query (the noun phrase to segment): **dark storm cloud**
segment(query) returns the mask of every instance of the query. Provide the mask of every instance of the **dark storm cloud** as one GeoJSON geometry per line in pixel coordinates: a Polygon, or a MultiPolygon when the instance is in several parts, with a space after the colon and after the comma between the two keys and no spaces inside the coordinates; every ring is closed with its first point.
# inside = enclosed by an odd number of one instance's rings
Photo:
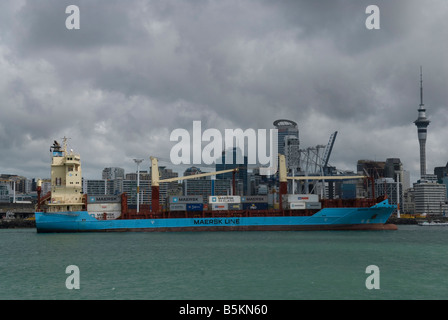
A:
{"type": "MultiPolygon", "coordinates": [[[[28,150],[44,152],[52,140],[67,135],[72,137],[71,142],[83,156],[86,173],[96,175],[105,166],[127,166],[123,163],[136,156],[147,158],[150,154],[169,157],[171,131],[176,128],[191,129],[193,120],[202,120],[203,128],[271,128],[274,119],[288,118],[298,122],[303,147],[326,143],[330,134],[338,129],[339,135],[332,157],[336,163],[352,169],[359,158],[401,157],[408,170],[418,170],[418,144],[414,125],[419,101],[419,66],[424,65],[425,102],[428,107],[428,115],[436,117],[429,128],[428,144],[428,167],[447,163],[444,154],[431,158],[430,151],[440,145],[444,131],[443,116],[447,101],[446,24],[447,3],[435,0],[424,4],[418,1],[377,1],[381,14],[381,30],[365,29],[367,1],[344,0],[336,1],[255,0],[197,1],[166,0],[162,1],[66,1],[48,0],[44,1],[5,1],[0,4],[0,70],[4,76],[0,79],[1,149],[9,150],[11,159],[28,150]],[[81,30],[67,30],[65,8],[70,4],[79,5],[81,16],[81,30]]],[[[0,169],[14,167],[2,159],[0,169]]]]}

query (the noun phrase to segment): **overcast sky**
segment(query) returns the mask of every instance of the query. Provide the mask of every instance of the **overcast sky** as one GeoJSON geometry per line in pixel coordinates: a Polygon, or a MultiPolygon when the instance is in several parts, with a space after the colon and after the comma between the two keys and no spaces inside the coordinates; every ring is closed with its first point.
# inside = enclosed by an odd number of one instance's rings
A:
{"type": "Polygon", "coordinates": [[[116,166],[135,172],[134,158],[145,158],[142,169],[148,169],[150,154],[166,159],[175,143],[170,141],[170,133],[177,128],[192,129],[193,120],[202,120],[202,128],[233,129],[239,128],[270,129],[274,120],[284,118],[294,120],[299,124],[301,148],[327,143],[332,132],[339,131],[329,163],[343,170],[356,170],[357,159],[383,160],[397,156],[411,173],[411,183],[417,179],[419,172],[419,155],[417,130],[413,122],[418,116],[420,66],[423,66],[424,101],[431,123],[428,128],[427,149],[427,171],[432,174],[434,166],[443,166],[447,163],[448,43],[448,0],[397,0],[393,1],[331,0],[153,0],[66,1],[62,0],[1,0],[0,5],[0,172],[45,178],[50,176],[50,145],[64,136],[70,137],[69,146],[82,155],[83,175],[90,179],[100,178],[103,167],[116,166]],[[366,7],[374,3],[380,8],[380,30],[368,30],[365,25],[366,7]],[[67,30],[65,8],[76,4],[80,10],[80,29],[67,30]]]}

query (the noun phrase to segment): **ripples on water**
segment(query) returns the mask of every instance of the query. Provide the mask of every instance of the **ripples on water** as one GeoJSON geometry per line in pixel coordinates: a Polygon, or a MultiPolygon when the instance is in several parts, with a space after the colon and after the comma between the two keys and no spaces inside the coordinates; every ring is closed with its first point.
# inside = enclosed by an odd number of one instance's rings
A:
{"type": "Polygon", "coordinates": [[[97,233],[75,234],[37,234],[34,229],[0,230],[0,299],[193,299],[204,300],[251,299],[255,300],[274,299],[448,299],[448,227],[400,226],[398,231],[272,232],[209,232],[187,233],[97,233]],[[365,271],[368,265],[377,265],[380,270],[380,290],[366,290],[365,282],[368,275],[365,271]],[[68,290],[64,284],[69,275],[64,272],[68,265],[77,265],[80,271],[80,290],[68,290]]]}

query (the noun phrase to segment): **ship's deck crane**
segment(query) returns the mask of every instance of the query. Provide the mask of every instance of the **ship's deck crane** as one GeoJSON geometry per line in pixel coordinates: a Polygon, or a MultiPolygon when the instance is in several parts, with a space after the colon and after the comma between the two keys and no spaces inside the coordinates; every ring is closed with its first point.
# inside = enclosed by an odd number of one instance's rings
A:
{"type": "Polygon", "coordinates": [[[51,190],[49,191],[42,197],[42,184],[43,182],[47,182],[51,183],[51,179],[38,179],[37,182],[37,204],[36,211],[39,212],[41,211],[41,205],[45,203],[45,201],[46,201],[51,198],[51,190]]]}
{"type": "MultiPolygon", "coordinates": [[[[151,172],[154,173],[151,175],[152,201],[152,211],[157,213],[159,210],[159,184],[161,183],[192,179],[209,176],[233,172],[233,189],[235,193],[235,173],[238,172],[238,168],[224,170],[199,174],[181,177],[171,178],[160,180],[159,174],[155,174],[159,172],[158,163],[158,159],[152,156],[150,157],[151,163],[151,172]]],[[[330,180],[357,179],[366,178],[366,176],[294,176],[296,177],[287,176],[285,155],[279,154],[279,178],[280,182],[279,195],[280,208],[282,208],[282,195],[287,193],[287,179],[298,180],[320,180],[325,179],[330,180]]]]}
{"type": "Polygon", "coordinates": [[[160,180],[158,164],[158,159],[152,156],[150,157],[151,163],[151,179],[152,197],[151,195],[152,211],[155,212],[159,212],[160,205],[159,204],[159,183],[165,183],[177,181],[182,180],[193,179],[221,174],[232,172],[233,174],[233,193],[235,193],[235,175],[240,169],[236,168],[212,172],[197,174],[188,176],[171,178],[160,180]]]}

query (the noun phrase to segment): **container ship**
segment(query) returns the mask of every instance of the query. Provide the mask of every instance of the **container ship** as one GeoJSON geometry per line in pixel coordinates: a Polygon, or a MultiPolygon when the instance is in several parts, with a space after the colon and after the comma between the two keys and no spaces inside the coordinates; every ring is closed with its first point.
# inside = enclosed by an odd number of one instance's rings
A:
{"type": "MultiPolygon", "coordinates": [[[[38,196],[35,215],[37,233],[56,232],[99,232],[150,231],[280,231],[329,230],[397,230],[395,225],[385,223],[397,206],[389,204],[388,199],[353,199],[349,201],[320,199],[316,194],[287,195],[287,180],[295,178],[287,176],[284,156],[279,154],[279,209],[268,209],[266,197],[260,196],[208,196],[208,207],[204,208],[204,200],[202,196],[184,196],[170,197],[169,208],[162,210],[159,201],[159,184],[191,178],[215,175],[231,172],[235,173],[237,169],[231,169],[185,177],[179,177],[161,180],[158,174],[151,174],[151,207],[142,206],[142,211],[129,208],[127,204],[127,194],[96,196],[82,193],[82,176],[80,155],[68,150],[65,137],[61,146],[56,140],[49,150],[52,154],[51,173],[51,191],[42,196],[40,179],[37,186],[38,196]]],[[[151,173],[159,172],[157,158],[151,157],[151,173]]]]}

